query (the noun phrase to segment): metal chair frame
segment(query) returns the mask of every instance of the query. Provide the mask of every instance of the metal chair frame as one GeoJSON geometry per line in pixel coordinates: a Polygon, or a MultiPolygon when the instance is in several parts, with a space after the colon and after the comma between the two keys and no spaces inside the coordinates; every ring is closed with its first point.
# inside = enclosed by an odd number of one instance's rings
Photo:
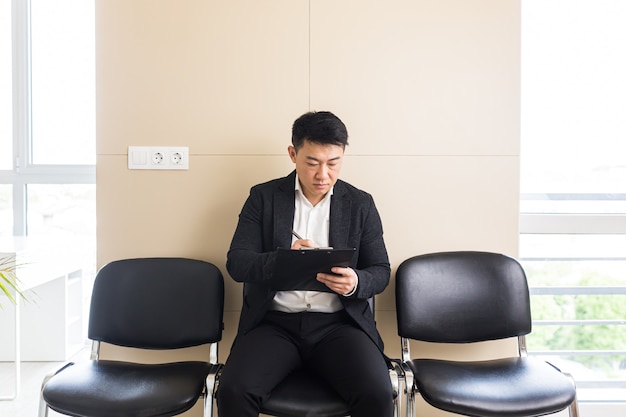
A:
{"type": "MultiPolygon", "coordinates": [[[[401,372],[400,377],[403,384],[403,393],[405,396],[405,416],[410,417],[415,416],[416,410],[416,396],[420,394],[415,375],[407,363],[412,360],[410,349],[410,344],[411,338],[400,335],[401,349],[401,355],[400,366],[401,372]]],[[[572,375],[562,372],[570,380],[574,389],[574,396],[573,400],[567,407],[570,417],[579,417],[579,412],[577,399],[575,393],[575,382],[572,375]]],[[[521,334],[517,336],[518,356],[522,358],[528,357],[526,341],[526,334],[521,334]]],[[[455,253],[470,254],[475,254],[484,255],[489,253],[461,251],[455,253]]],[[[484,339],[474,340],[477,342],[491,340],[486,338],[484,339]]],[[[401,307],[397,298],[397,310],[401,307]]],[[[430,256],[439,254],[426,254],[421,256],[430,256]]],[[[420,258],[417,256],[404,261],[407,262],[414,258],[420,258]]],[[[437,343],[437,340],[425,340],[437,343]]],[[[440,253],[445,256],[451,253],[440,253]]],[[[503,256],[499,254],[492,254],[490,255],[503,256]]],[[[556,410],[552,413],[562,411],[556,410]]]]}
{"type": "MultiPolygon", "coordinates": [[[[99,372],[107,372],[115,369],[111,364],[119,363],[129,367],[146,365],[133,362],[102,360],[100,356],[102,343],[146,349],[175,351],[180,348],[207,345],[209,351],[206,360],[183,362],[192,373],[180,369],[179,376],[204,374],[203,386],[197,400],[204,399],[203,413],[205,417],[212,417],[216,380],[223,365],[218,362],[218,348],[223,327],[223,311],[224,287],[222,274],[215,266],[207,262],[182,258],[141,258],[114,261],[104,266],[98,273],[93,291],[99,285],[98,297],[92,297],[92,310],[98,314],[90,314],[89,333],[91,344],[89,361],[79,368],[77,363],[67,362],[45,376],[41,386],[38,415],[42,417],[48,417],[50,406],[46,400],[46,386],[56,376],[75,367],[76,375],[100,382],[99,376],[90,371],[96,365],[99,372]],[[127,325],[126,314],[164,304],[168,297],[177,297],[175,290],[179,289],[176,273],[183,273],[190,286],[185,288],[191,298],[200,289],[211,296],[204,302],[196,296],[194,303],[185,308],[189,298],[179,298],[172,307],[179,312],[178,317],[166,324],[162,321],[157,325],[151,325],[155,320],[150,313],[139,315],[127,325]],[[123,291],[126,295],[129,287],[135,292],[130,292],[123,303],[125,309],[117,312],[117,306],[113,305],[109,308],[109,298],[123,291]],[[143,289],[156,279],[161,285],[152,294],[144,295],[143,289]],[[161,338],[161,325],[174,331],[171,338],[161,338]],[[109,268],[103,281],[98,285],[99,276],[105,268],[109,268]],[[177,331],[184,321],[189,324],[184,331],[177,331]],[[110,286],[107,279],[113,279],[115,286],[110,286]],[[135,306],[132,296],[140,298],[135,306]],[[202,314],[202,319],[198,320],[198,314],[202,314]],[[211,280],[202,281],[206,277],[211,280]],[[111,309],[116,309],[113,315],[111,309]],[[115,318],[109,319],[109,314],[115,318]]],[[[79,410],[71,410],[71,400],[62,404],[70,415],[110,415],[110,410],[100,414],[97,410],[86,410],[83,404],[79,410]]],[[[48,394],[58,401],[68,399],[64,380],[55,384],[58,391],[48,394]]],[[[189,407],[188,396],[183,400],[175,405],[179,410],[184,406],[189,407]]],[[[169,319],[171,312],[161,310],[161,317],[169,319]]],[[[175,411],[173,407],[166,415],[172,416],[185,411],[175,411]]],[[[140,401],[149,401],[149,397],[142,397],[140,401]]],[[[169,370],[160,373],[169,375],[169,370]]],[[[193,393],[188,390],[184,395],[193,393]]],[[[133,372],[139,372],[136,367],[133,372]]]]}

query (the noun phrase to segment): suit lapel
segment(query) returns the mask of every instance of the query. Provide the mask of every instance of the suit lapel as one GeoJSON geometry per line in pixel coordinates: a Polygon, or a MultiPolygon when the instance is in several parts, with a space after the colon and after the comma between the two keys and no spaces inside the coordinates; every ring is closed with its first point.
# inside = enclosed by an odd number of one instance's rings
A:
{"type": "Polygon", "coordinates": [[[336,182],[331,199],[329,234],[329,245],[338,248],[347,248],[348,246],[349,227],[351,222],[350,216],[351,208],[351,201],[346,198],[345,190],[341,181],[336,182]]]}
{"type": "Polygon", "coordinates": [[[273,237],[275,247],[291,248],[291,230],[293,225],[293,221],[295,209],[295,171],[288,175],[278,188],[273,197],[274,201],[274,207],[273,220],[274,224],[273,237]]]}

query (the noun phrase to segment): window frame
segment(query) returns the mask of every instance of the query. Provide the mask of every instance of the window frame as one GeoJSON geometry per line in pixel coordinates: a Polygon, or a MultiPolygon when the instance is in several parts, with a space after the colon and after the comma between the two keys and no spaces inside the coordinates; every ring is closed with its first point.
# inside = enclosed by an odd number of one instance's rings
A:
{"type": "MultiPolygon", "coordinates": [[[[519,222],[519,229],[520,237],[525,234],[568,235],[577,234],[600,235],[626,234],[626,213],[596,214],[544,213],[530,213],[520,211],[519,222]]],[[[626,295],[626,285],[624,286],[570,286],[530,287],[530,296],[551,295],[626,295]]],[[[528,348],[529,355],[546,356],[557,356],[626,355],[626,348],[621,350],[579,350],[539,351],[528,348]]],[[[533,320],[533,326],[553,325],[570,326],[601,325],[605,324],[616,325],[626,325],[626,320],[590,320],[533,320]]],[[[576,381],[578,389],[626,389],[626,378],[615,380],[590,380],[576,381]]],[[[565,198],[571,200],[590,199],[589,195],[568,193],[567,196],[556,194],[550,197],[545,194],[527,194],[521,193],[520,202],[541,199],[550,199],[557,200],[565,198]]],[[[588,260],[614,260],[626,262],[626,256],[617,258],[581,257],[570,257],[566,259],[553,257],[543,257],[539,260],[556,261],[565,260],[571,261],[588,260]]],[[[520,262],[538,260],[538,258],[520,257],[520,262]]],[[[591,402],[594,395],[590,393],[589,398],[584,398],[580,401],[591,402]]],[[[590,198],[603,199],[602,194],[595,194],[590,198]]],[[[613,401],[624,403],[626,399],[617,398],[613,401]]],[[[604,196],[604,199],[614,199],[616,195],[604,196]]],[[[617,197],[626,201],[626,195],[621,195],[617,197]]]]}
{"type": "Polygon", "coordinates": [[[12,170],[0,170],[0,184],[12,184],[13,236],[24,236],[28,235],[27,214],[27,184],[96,184],[96,164],[86,165],[66,165],[32,164],[31,99],[31,29],[30,18],[31,12],[30,1],[11,0],[12,18],[12,52],[13,142],[12,170]]]}
{"type": "MultiPolygon", "coordinates": [[[[526,234],[544,234],[548,235],[571,234],[606,235],[613,234],[626,234],[626,214],[608,214],[598,215],[576,214],[550,214],[520,213],[520,236],[526,234]]],[[[613,295],[626,295],[626,286],[560,286],[536,287],[530,286],[530,296],[555,295],[601,295],[609,297],[613,295]]],[[[626,349],[608,351],[599,349],[593,350],[532,350],[532,341],[528,346],[528,354],[545,357],[566,356],[581,356],[626,355],[626,349]]],[[[619,320],[586,319],[588,320],[533,320],[532,327],[549,325],[566,326],[626,325],[626,319],[619,320]]],[[[584,389],[613,389],[622,390],[626,389],[626,380],[590,380],[576,381],[577,388],[584,389]]],[[[544,257],[540,258],[520,257],[520,263],[538,260],[555,261],[613,260],[626,262],[626,254],[621,258],[577,257],[560,258],[554,257],[544,257]]],[[[592,402],[595,394],[587,392],[581,401],[592,402]]],[[[622,399],[618,397],[611,400],[620,403],[626,402],[626,398],[622,399]]],[[[524,199],[523,193],[520,199],[524,199]]]]}

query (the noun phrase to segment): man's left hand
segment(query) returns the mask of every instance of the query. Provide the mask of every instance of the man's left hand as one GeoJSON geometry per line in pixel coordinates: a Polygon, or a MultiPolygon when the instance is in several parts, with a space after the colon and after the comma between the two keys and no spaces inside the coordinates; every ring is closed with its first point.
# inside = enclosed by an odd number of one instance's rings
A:
{"type": "Polygon", "coordinates": [[[318,281],[324,284],[333,291],[341,295],[346,295],[352,292],[357,284],[358,279],[356,273],[352,268],[346,267],[333,267],[331,270],[333,274],[322,273],[318,273],[316,277],[318,281]]]}

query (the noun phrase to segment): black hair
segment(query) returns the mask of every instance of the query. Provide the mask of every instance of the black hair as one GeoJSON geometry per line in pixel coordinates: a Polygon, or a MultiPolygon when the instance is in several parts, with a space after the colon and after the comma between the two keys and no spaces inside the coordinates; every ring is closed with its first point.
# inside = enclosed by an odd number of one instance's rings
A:
{"type": "Polygon", "coordinates": [[[322,144],[330,144],[340,146],[345,149],[348,144],[348,133],[345,124],[335,115],[328,111],[320,111],[316,112],[307,112],[295,120],[292,129],[292,144],[296,150],[300,149],[306,140],[307,141],[322,144]]]}

